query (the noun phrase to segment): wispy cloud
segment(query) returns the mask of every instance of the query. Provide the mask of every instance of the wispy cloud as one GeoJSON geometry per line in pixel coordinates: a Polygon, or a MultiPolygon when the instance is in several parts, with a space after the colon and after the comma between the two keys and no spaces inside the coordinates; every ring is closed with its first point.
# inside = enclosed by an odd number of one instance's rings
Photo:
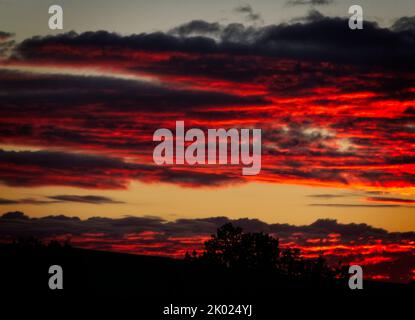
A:
{"type": "Polygon", "coordinates": [[[57,195],[55,196],[49,196],[48,198],[59,201],[66,202],[77,202],[81,203],[98,204],[117,204],[124,203],[121,201],[117,201],[112,199],[108,197],[93,195],[57,195]]]}
{"type": "Polygon", "coordinates": [[[124,202],[114,200],[108,197],[93,195],[55,195],[53,196],[48,196],[46,200],[44,199],[29,198],[19,199],[8,199],[0,198],[0,205],[17,205],[15,204],[23,205],[27,204],[34,205],[43,205],[60,203],[67,202],[75,202],[93,204],[120,204],[124,202]]]}
{"type": "Polygon", "coordinates": [[[318,6],[319,5],[326,5],[333,4],[334,2],[334,0],[288,0],[286,4],[291,6],[308,5],[318,6]]]}
{"type": "Polygon", "coordinates": [[[358,207],[365,208],[387,208],[400,207],[400,205],[396,204],[346,204],[334,203],[336,204],[330,203],[312,203],[314,204],[309,204],[310,206],[323,207],[341,207],[360,208],[358,207]]]}
{"type": "Polygon", "coordinates": [[[239,6],[234,9],[236,12],[241,13],[245,15],[247,20],[254,22],[257,22],[262,21],[262,18],[260,13],[254,11],[251,5],[248,4],[244,4],[239,6]]]}
{"type": "Polygon", "coordinates": [[[308,197],[315,198],[331,199],[332,198],[341,198],[346,197],[346,195],[338,194],[311,194],[313,195],[308,195],[308,197]]]}

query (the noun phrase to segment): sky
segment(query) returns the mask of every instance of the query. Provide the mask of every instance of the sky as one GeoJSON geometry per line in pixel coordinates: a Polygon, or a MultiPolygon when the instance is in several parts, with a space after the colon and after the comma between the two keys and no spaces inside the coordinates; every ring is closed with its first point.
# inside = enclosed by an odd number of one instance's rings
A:
{"type": "MultiPolygon", "coordinates": [[[[9,229],[0,229],[9,236],[32,230],[44,235],[44,222],[56,226],[53,236],[74,235],[83,246],[103,245],[102,236],[113,238],[115,248],[143,252],[137,244],[120,243],[137,229],[115,235],[95,225],[94,216],[115,223],[129,217],[164,221],[134,238],[155,241],[161,233],[167,242],[156,253],[182,254],[184,242],[198,243],[220,223],[211,217],[225,217],[234,221],[249,218],[248,229],[260,220],[271,232],[282,232],[275,224],[287,224],[292,232],[284,235],[287,243],[294,243],[310,251],[320,242],[319,250],[332,254],[337,248],[322,245],[367,246],[368,264],[389,262],[397,257],[379,257],[380,250],[404,254],[405,280],[412,276],[409,259],[413,259],[415,220],[415,62],[415,7],[411,1],[360,1],[365,17],[364,30],[350,30],[347,26],[348,8],[355,1],[330,1],[317,5],[315,1],[201,1],[6,1],[0,1],[0,208],[4,212],[21,211],[25,214],[2,216],[9,229]],[[178,120],[185,121],[185,128],[262,128],[262,170],[258,176],[241,176],[241,166],[211,165],[156,166],[152,159],[154,131],[160,128],[173,129],[178,120]],[[52,4],[62,4],[64,12],[64,30],[48,30],[48,6],[52,4]],[[57,232],[61,217],[79,217],[79,225],[65,225],[65,233],[57,232]],[[178,249],[171,251],[171,236],[182,239],[178,249]],[[186,231],[180,223],[186,218],[195,229],[186,231]],[[20,229],[28,223],[33,229],[20,229]]],[[[389,276],[375,272],[372,276],[389,276]]]]}
{"type": "Polygon", "coordinates": [[[211,22],[220,22],[224,23],[237,22],[248,23],[247,16],[237,12],[235,8],[248,4],[253,8],[255,13],[259,13],[264,24],[287,22],[294,18],[304,16],[310,8],[316,8],[325,15],[336,16],[347,16],[349,6],[359,3],[364,9],[364,14],[367,19],[373,20],[384,26],[390,26],[399,18],[403,16],[410,16],[414,14],[413,1],[409,0],[390,1],[386,0],[361,0],[357,2],[350,0],[336,1],[328,5],[289,5],[286,0],[262,0],[250,1],[229,0],[225,1],[217,0],[206,1],[200,0],[145,0],[129,0],[111,1],[89,0],[54,1],[42,0],[35,1],[27,0],[1,0],[0,5],[0,30],[14,32],[19,40],[32,36],[58,33],[48,29],[48,6],[59,3],[64,8],[65,18],[64,26],[65,30],[74,30],[78,32],[102,30],[114,31],[124,34],[145,32],[164,31],[181,23],[199,19],[211,22]]]}

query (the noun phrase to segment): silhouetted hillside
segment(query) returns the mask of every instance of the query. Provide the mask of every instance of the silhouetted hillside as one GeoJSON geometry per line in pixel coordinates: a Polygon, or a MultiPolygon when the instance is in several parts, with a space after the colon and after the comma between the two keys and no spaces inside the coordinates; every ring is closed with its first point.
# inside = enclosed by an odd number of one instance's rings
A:
{"type": "MultiPolygon", "coordinates": [[[[258,299],[299,292],[334,293],[344,295],[357,293],[350,290],[345,281],[316,278],[303,279],[299,277],[282,275],[272,270],[239,269],[235,270],[181,260],[159,257],[133,255],[74,248],[53,242],[46,246],[34,240],[25,243],[5,244],[0,245],[0,269],[2,288],[11,295],[34,294],[39,295],[90,296],[117,296],[150,298],[152,297],[177,299],[181,297],[195,298],[199,297],[250,298],[258,299]],[[48,268],[55,263],[63,268],[64,290],[49,290],[48,285],[48,268]]],[[[365,281],[363,291],[357,294],[365,295],[372,294],[378,295],[391,294],[413,294],[414,286],[365,281]]]]}

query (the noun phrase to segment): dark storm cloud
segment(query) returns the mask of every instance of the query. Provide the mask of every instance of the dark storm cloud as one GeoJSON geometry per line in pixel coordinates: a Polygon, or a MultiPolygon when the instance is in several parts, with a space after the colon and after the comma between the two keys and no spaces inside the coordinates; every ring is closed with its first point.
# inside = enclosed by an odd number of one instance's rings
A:
{"type": "MultiPolygon", "coordinates": [[[[169,126],[174,126],[176,120],[186,117],[208,114],[212,116],[215,112],[209,113],[211,107],[240,107],[267,104],[261,96],[251,96],[247,97],[212,91],[168,88],[168,87],[144,82],[101,77],[92,77],[53,75],[36,75],[20,72],[0,71],[0,94],[2,94],[2,108],[0,108],[0,117],[4,119],[0,126],[0,135],[3,141],[7,139],[13,140],[17,137],[38,145],[48,141],[48,145],[91,147],[110,150],[118,149],[145,156],[150,155],[153,147],[152,135],[162,124],[161,119],[169,126]],[[122,138],[117,138],[112,133],[116,131],[124,131],[128,133],[122,138]],[[159,114],[160,118],[153,115],[159,114]]],[[[220,110],[224,119],[231,119],[236,112],[220,110]]],[[[240,109],[238,117],[244,113],[240,109]]],[[[51,158],[49,154],[45,159],[51,158]]]]}
{"type": "Polygon", "coordinates": [[[28,112],[32,109],[40,112],[42,108],[50,112],[61,111],[62,105],[71,106],[71,109],[78,107],[84,109],[86,104],[98,104],[100,110],[113,110],[137,112],[141,111],[162,112],[171,110],[180,111],[185,111],[189,109],[207,108],[213,106],[242,106],[262,104],[266,103],[262,97],[242,97],[225,93],[208,91],[173,88],[152,83],[131,80],[115,79],[111,77],[54,75],[37,76],[34,82],[32,76],[17,72],[0,71],[0,91],[8,92],[2,98],[3,112],[12,111],[28,112]],[[15,104],[25,104],[25,107],[18,108],[15,104]],[[57,100],[60,100],[59,109],[56,105],[57,100]]]}
{"type": "Polygon", "coordinates": [[[118,158],[85,154],[60,152],[56,151],[6,151],[0,149],[0,163],[3,164],[36,166],[44,168],[48,168],[51,170],[58,169],[75,168],[88,170],[92,170],[93,168],[112,169],[138,168],[139,165],[129,164],[118,158]]]}
{"type": "MultiPolygon", "coordinates": [[[[5,151],[0,149],[0,181],[6,185],[17,186],[67,185],[76,187],[106,189],[111,188],[115,189],[126,188],[131,180],[135,179],[147,182],[167,182],[189,187],[202,186],[217,186],[240,182],[240,176],[223,173],[215,173],[181,170],[172,170],[168,167],[159,167],[152,164],[145,164],[126,162],[121,158],[98,155],[52,151],[5,151]]],[[[116,203],[115,201],[107,198],[94,196],[86,196],[58,195],[49,198],[58,201],[73,201],[95,203],[116,203]]]]}
{"type": "MultiPolygon", "coordinates": [[[[213,39],[202,37],[195,37],[187,38],[177,37],[161,32],[136,34],[127,36],[122,36],[118,34],[105,31],[87,32],[79,34],[73,31],[56,36],[36,37],[25,40],[17,46],[15,52],[16,56],[25,59],[41,59],[46,57],[43,54],[35,50],[46,45],[53,45],[64,49],[70,47],[84,49],[88,49],[88,53],[94,53],[94,49],[106,47],[112,50],[102,51],[103,55],[99,55],[95,57],[98,61],[103,58],[111,58],[119,57],[123,50],[142,50],[158,52],[168,52],[177,50],[192,53],[205,52],[205,53],[218,51],[217,45],[213,39]]],[[[77,58],[77,56],[65,51],[60,50],[54,54],[53,59],[59,59],[71,61],[77,58]]],[[[201,23],[193,23],[193,28],[198,29],[201,23]]],[[[87,59],[90,57],[86,56],[83,58],[87,59]]]]}
{"type": "MultiPolygon", "coordinates": [[[[180,52],[205,54],[214,53],[224,53],[242,55],[256,55],[291,58],[301,60],[342,62],[363,66],[367,65],[374,66],[381,64],[385,67],[413,67],[415,63],[412,58],[415,53],[415,32],[406,30],[382,28],[373,22],[365,21],[365,29],[355,32],[347,27],[347,19],[326,17],[324,16],[319,19],[301,23],[273,25],[262,27],[245,27],[240,24],[231,24],[221,27],[216,24],[205,23],[198,21],[181,26],[181,35],[189,35],[210,32],[216,33],[221,29],[220,42],[208,37],[176,37],[170,34],[159,33],[143,34],[124,36],[103,31],[78,34],[73,32],[56,36],[38,37],[26,40],[17,46],[15,52],[16,56],[26,61],[44,59],[59,61],[70,61],[79,58],[81,52],[66,50],[65,48],[78,49],[93,53],[96,48],[111,48],[93,56],[95,61],[117,57],[122,60],[123,50],[143,50],[151,52],[180,52]],[[44,50],[49,47],[62,48],[44,54],[44,50]]],[[[88,53],[83,58],[88,61],[88,53]]]]}
{"type": "Polygon", "coordinates": [[[0,168],[1,176],[0,180],[5,184],[13,186],[60,185],[67,185],[87,188],[124,188],[128,182],[128,176],[133,175],[139,177],[142,172],[146,171],[151,172],[151,166],[128,163],[119,158],[101,156],[85,154],[51,151],[25,151],[17,152],[0,150],[0,168]]]}

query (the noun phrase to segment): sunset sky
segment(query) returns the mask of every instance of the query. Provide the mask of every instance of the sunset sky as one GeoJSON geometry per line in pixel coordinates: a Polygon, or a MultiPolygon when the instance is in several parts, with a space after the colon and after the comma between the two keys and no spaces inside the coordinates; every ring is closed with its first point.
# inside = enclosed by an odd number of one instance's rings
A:
{"type": "MultiPolygon", "coordinates": [[[[214,217],[258,219],[279,236],[280,229],[271,224],[287,224],[306,236],[296,244],[303,246],[321,243],[317,251],[336,250],[332,247],[322,249],[322,244],[364,245],[370,254],[383,251],[406,253],[405,272],[414,272],[415,219],[415,6],[412,0],[361,0],[365,21],[363,30],[350,30],[347,23],[348,9],[355,1],[330,1],[314,6],[314,1],[258,0],[247,3],[239,1],[116,1],[4,1],[0,2],[0,206],[2,212],[21,211],[30,218],[58,215],[79,217],[83,221],[94,216],[122,222],[125,216],[165,222],[165,227],[139,228],[140,237],[155,240],[157,234],[172,232],[168,237],[192,237],[196,244],[215,228],[199,226],[184,232],[180,220],[208,223],[214,217]],[[241,176],[241,166],[156,166],[152,160],[154,130],[173,127],[181,119],[187,128],[262,128],[262,170],[258,176],[241,176]],[[61,3],[64,11],[64,31],[48,30],[48,6],[61,3]],[[346,237],[337,230],[351,227],[354,231],[346,237]],[[320,230],[314,221],[327,222],[320,230]],[[300,232],[296,226],[310,226],[300,232]]],[[[107,231],[79,224],[47,235],[77,234],[86,243],[85,234],[100,238],[107,231]]],[[[388,262],[396,258],[375,256],[369,263],[388,262]]],[[[124,240],[139,231],[129,229],[123,233],[124,240]]],[[[287,244],[298,238],[285,234],[287,244]]],[[[34,219],[35,229],[40,227],[42,219],[34,219]]]]}

